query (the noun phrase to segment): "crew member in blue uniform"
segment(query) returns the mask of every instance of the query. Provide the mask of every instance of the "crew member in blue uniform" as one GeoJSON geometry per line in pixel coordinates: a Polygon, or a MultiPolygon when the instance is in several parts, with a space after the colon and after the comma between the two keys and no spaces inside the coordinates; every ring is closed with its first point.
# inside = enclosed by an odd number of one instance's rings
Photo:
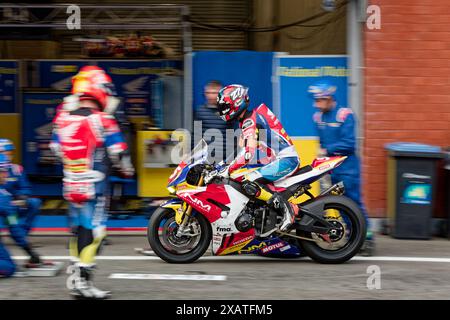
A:
{"type": "Polygon", "coordinates": [[[15,148],[12,142],[8,139],[0,139],[0,153],[4,154],[9,159],[8,174],[6,188],[7,191],[12,195],[13,199],[12,205],[18,208],[19,217],[23,219],[23,228],[27,236],[28,235],[39,212],[42,203],[40,199],[31,197],[31,186],[21,165],[12,163],[13,153],[15,148]]]}
{"type": "Polygon", "coordinates": [[[340,166],[332,171],[331,178],[333,184],[343,181],[345,189],[345,194],[359,205],[367,221],[368,229],[365,243],[361,252],[364,255],[372,255],[374,248],[373,234],[370,230],[368,215],[361,198],[360,177],[360,164],[356,152],[355,124],[356,125],[355,117],[351,108],[340,106],[335,98],[336,87],[327,81],[321,81],[309,87],[308,91],[312,96],[314,100],[314,105],[318,110],[313,117],[315,123],[318,131],[318,135],[320,139],[320,148],[319,155],[324,156],[347,156],[347,158],[340,166]]]}
{"type": "MultiPolygon", "coordinates": [[[[12,197],[6,188],[8,173],[9,159],[4,154],[0,153],[0,216],[4,225],[6,225],[12,238],[30,257],[29,261],[26,263],[25,267],[29,269],[41,267],[44,262],[42,262],[39,256],[31,247],[27,240],[26,234],[20,223],[19,225],[17,214],[17,208],[11,205],[12,197]]],[[[0,241],[0,277],[10,277],[16,272],[16,266],[9,253],[0,241]]]]}

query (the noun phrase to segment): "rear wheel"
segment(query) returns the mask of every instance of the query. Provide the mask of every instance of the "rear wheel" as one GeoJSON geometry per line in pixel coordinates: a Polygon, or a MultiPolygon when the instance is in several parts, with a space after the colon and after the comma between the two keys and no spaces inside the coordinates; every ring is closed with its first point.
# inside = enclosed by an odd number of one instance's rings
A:
{"type": "Polygon", "coordinates": [[[357,204],[347,197],[341,196],[327,196],[316,200],[323,202],[324,206],[323,217],[329,222],[334,225],[333,231],[325,235],[313,233],[305,234],[297,229],[297,235],[314,239],[314,241],[301,240],[301,246],[307,255],[317,262],[329,264],[335,264],[342,263],[347,261],[357,254],[364,242],[366,233],[366,223],[365,218],[362,213],[357,204]]]}
{"type": "Polygon", "coordinates": [[[152,215],[149,221],[147,232],[147,237],[150,245],[154,252],[162,259],[170,263],[190,263],[195,261],[201,257],[209,247],[212,235],[210,224],[204,216],[198,213],[192,215],[190,219],[189,228],[189,235],[184,235],[178,236],[177,233],[179,227],[175,220],[175,211],[169,208],[165,208],[159,207],[152,215]]]}

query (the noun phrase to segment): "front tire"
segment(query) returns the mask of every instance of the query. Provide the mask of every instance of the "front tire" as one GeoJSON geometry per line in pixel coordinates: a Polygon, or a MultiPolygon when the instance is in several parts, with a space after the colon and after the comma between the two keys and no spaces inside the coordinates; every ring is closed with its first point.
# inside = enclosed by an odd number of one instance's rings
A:
{"type": "Polygon", "coordinates": [[[152,215],[149,221],[147,232],[147,237],[150,245],[154,252],[162,259],[170,263],[190,263],[195,261],[201,257],[207,250],[211,241],[212,235],[212,231],[209,222],[204,216],[199,213],[195,213],[191,218],[193,223],[201,233],[197,236],[193,237],[186,236],[176,237],[176,233],[178,226],[175,221],[175,210],[168,208],[159,207],[152,215]]]}
{"type": "MultiPolygon", "coordinates": [[[[324,205],[324,211],[329,210],[339,211],[340,216],[343,212],[347,217],[344,223],[344,219],[340,222],[346,225],[351,224],[351,231],[348,242],[340,248],[336,249],[327,249],[327,243],[321,243],[319,239],[315,242],[305,240],[301,241],[301,246],[307,255],[317,262],[327,264],[339,264],[347,261],[357,254],[365,241],[367,227],[365,218],[362,212],[356,203],[350,199],[344,196],[326,196],[315,201],[322,201],[324,205]]],[[[316,235],[308,234],[311,236],[318,238],[316,235]]],[[[337,219],[335,223],[340,223],[337,219]]]]}

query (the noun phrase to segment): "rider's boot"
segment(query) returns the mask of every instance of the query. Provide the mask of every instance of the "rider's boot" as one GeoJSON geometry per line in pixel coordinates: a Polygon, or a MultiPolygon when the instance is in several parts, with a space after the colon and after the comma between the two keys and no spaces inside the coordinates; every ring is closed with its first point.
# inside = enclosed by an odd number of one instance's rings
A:
{"type": "Polygon", "coordinates": [[[93,270],[94,266],[80,266],[79,264],[75,264],[71,266],[73,269],[69,271],[74,275],[72,275],[70,290],[71,295],[78,299],[90,299],[97,300],[106,299],[110,297],[111,293],[110,291],[104,291],[99,289],[94,286],[92,281],[93,275],[93,270]]]}
{"type": "MultiPolygon", "coordinates": [[[[295,208],[277,192],[273,192],[263,185],[262,185],[255,181],[250,181],[245,179],[243,183],[243,190],[246,195],[256,198],[265,202],[281,216],[282,216],[282,220],[279,225],[278,230],[282,231],[286,231],[292,224],[299,208],[295,207],[295,208]]],[[[260,236],[268,236],[278,229],[275,227],[260,236]]]]}
{"type": "Polygon", "coordinates": [[[278,193],[274,193],[267,203],[280,215],[283,217],[279,226],[279,230],[283,232],[287,230],[293,223],[296,215],[296,211],[294,207],[278,193]]]}

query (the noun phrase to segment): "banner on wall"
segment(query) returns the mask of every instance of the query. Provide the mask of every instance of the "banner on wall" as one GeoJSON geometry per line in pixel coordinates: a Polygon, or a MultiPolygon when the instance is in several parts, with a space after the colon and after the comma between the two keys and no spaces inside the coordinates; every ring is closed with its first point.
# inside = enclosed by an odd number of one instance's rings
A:
{"type": "Polygon", "coordinates": [[[146,72],[146,68],[142,62],[128,62],[124,64],[121,60],[117,62],[99,62],[98,65],[104,69],[111,77],[118,94],[123,100],[126,114],[130,116],[151,116],[151,83],[157,78],[156,74],[146,72]]]}
{"type": "Polygon", "coordinates": [[[22,163],[27,174],[37,176],[62,176],[62,169],[60,162],[50,149],[49,144],[51,140],[53,126],[52,122],[56,114],[56,108],[63,100],[67,93],[55,92],[23,92],[23,99],[22,122],[22,133],[23,159],[22,163]]]}
{"type": "Polygon", "coordinates": [[[94,64],[90,61],[76,60],[68,61],[70,60],[37,60],[33,62],[33,67],[35,74],[32,75],[33,83],[32,81],[33,87],[44,88],[48,88],[57,91],[69,92],[71,88],[71,80],[81,67],[85,65],[94,64]]]}
{"type": "Polygon", "coordinates": [[[154,96],[160,94],[160,90],[155,90],[160,82],[159,79],[161,75],[175,75],[181,73],[183,66],[182,61],[178,60],[153,60],[155,61],[131,60],[126,61],[120,60],[92,60],[88,61],[78,60],[71,61],[59,60],[42,60],[37,62],[36,70],[38,70],[38,87],[51,88],[60,91],[68,91],[71,87],[71,79],[78,71],[83,66],[88,64],[97,65],[102,68],[110,75],[115,86],[118,94],[123,100],[125,112],[130,116],[149,116],[156,119],[156,125],[161,125],[162,117],[160,113],[161,109],[161,105],[154,106],[155,101],[161,102],[162,98],[154,96]]]}
{"type": "Polygon", "coordinates": [[[280,119],[290,136],[301,137],[313,137],[317,136],[313,120],[313,115],[316,111],[313,105],[313,100],[308,93],[308,87],[317,81],[326,79],[337,86],[336,99],[338,104],[346,106],[348,102],[347,98],[347,94],[349,70],[347,66],[347,56],[300,56],[280,55],[275,57],[276,71],[276,78],[277,96],[274,100],[280,111],[280,119]]]}
{"type": "MultiPolygon", "coordinates": [[[[56,109],[63,99],[69,93],[55,92],[23,92],[23,99],[22,130],[22,164],[26,173],[30,176],[33,189],[33,194],[41,196],[61,196],[62,185],[59,180],[63,176],[61,163],[54,153],[50,150],[49,145],[52,136],[53,120],[56,114],[56,109]]],[[[130,179],[124,182],[119,179],[121,183],[126,183],[126,188],[123,189],[123,196],[135,196],[137,193],[137,181],[134,179],[130,179]]],[[[115,183],[118,179],[111,179],[110,182],[115,183]]]]}
{"type": "Polygon", "coordinates": [[[17,102],[17,93],[19,89],[19,65],[18,61],[6,60],[2,60],[0,63],[0,113],[13,113],[17,112],[16,106],[17,102]]]}

